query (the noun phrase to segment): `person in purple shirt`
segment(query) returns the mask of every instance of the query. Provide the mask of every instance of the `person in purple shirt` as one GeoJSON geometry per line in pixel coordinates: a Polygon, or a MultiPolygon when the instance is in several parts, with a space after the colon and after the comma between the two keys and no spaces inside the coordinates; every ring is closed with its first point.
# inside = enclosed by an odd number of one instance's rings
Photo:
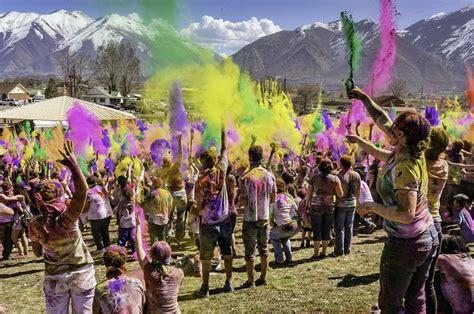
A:
{"type": "Polygon", "coordinates": [[[232,292],[233,288],[231,283],[233,262],[233,257],[231,248],[232,234],[233,228],[229,213],[229,203],[226,184],[226,175],[228,164],[227,156],[226,135],[224,128],[222,128],[221,154],[218,161],[215,151],[211,149],[206,150],[201,154],[200,159],[203,169],[202,173],[196,183],[196,201],[202,217],[200,229],[200,255],[202,266],[202,285],[200,289],[197,293],[198,297],[209,297],[209,275],[211,267],[211,261],[216,244],[218,243],[224,260],[226,275],[226,281],[223,289],[226,292],[232,292]]]}

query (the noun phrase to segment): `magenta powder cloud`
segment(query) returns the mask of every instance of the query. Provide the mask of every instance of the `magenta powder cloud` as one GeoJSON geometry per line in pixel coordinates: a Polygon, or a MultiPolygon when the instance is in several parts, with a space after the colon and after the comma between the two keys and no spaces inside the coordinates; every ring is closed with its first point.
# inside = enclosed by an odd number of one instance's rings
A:
{"type": "Polygon", "coordinates": [[[70,135],[70,139],[73,140],[75,153],[79,156],[83,156],[86,154],[87,148],[91,143],[96,151],[100,154],[107,154],[107,149],[104,145],[100,136],[102,132],[100,120],[82,106],[79,102],[75,102],[67,114],[67,121],[71,130],[70,135]]]}
{"type": "Polygon", "coordinates": [[[389,86],[391,79],[391,72],[396,60],[396,27],[394,19],[394,14],[395,10],[393,0],[380,0],[381,8],[381,12],[379,20],[380,48],[374,64],[371,71],[371,75],[369,78],[368,84],[365,88],[365,91],[371,96],[385,92],[389,86]]]}
{"type": "MultiPolygon", "coordinates": [[[[372,97],[375,95],[379,95],[387,90],[391,82],[391,73],[396,60],[396,27],[394,17],[395,8],[392,0],[380,0],[381,9],[379,21],[380,48],[375,61],[372,67],[370,75],[368,79],[368,83],[364,88],[365,92],[372,97]]],[[[364,122],[368,120],[363,103],[358,100],[354,100],[348,114],[348,122],[352,124],[356,123],[358,120],[364,122]]]]}

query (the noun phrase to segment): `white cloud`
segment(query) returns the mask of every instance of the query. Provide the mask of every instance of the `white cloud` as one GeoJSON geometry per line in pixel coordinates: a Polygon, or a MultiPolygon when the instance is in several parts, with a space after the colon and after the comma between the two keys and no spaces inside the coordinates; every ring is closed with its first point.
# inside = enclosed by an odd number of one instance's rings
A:
{"type": "Polygon", "coordinates": [[[186,28],[181,31],[182,34],[197,43],[207,47],[222,55],[229,55],[234,53],[244,46],[256,40],[261,37],[272,34],[282,29],[272,21],[266,18],[260,19],[253,17],[245,21],[236,22],[226,21],[222,19],[217,19],[206,15],[202,17],[200,22],[191,24],[186,28]]]}

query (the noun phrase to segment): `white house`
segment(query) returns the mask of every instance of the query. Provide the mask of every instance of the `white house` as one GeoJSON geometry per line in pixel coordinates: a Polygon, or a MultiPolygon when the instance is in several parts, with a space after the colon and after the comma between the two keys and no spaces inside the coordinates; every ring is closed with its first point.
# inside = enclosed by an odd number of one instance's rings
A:
{"type": "Polygon", "coordinates": [[[83,96],[84,100],[94,103],[106,106],[110,106],[121,105],[124,101],[125,96],[124,98],[118,91],[113,91],[109,94],[105,89],[98,87],[91,89],[87,94],[83,96]]]}

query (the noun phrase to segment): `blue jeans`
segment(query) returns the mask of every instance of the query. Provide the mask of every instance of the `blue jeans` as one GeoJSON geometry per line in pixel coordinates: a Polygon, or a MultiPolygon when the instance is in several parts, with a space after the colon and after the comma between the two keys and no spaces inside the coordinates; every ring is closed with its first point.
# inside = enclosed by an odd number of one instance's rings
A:
{"type": "Polygon", "coordinates": [[[419,237],[411,239],[405,239],[389,236],[385,243],[382,254],[380,264],[380,289],[378,302],[382,313],[400,313],[404,308],[406,313],[425,313],[426,307],[425,284],[427,280],[432,262],[435,257],[439,242],[437,232],[433,224],[422,234],[419,237]]]}
{"type": "Polygon", "coordinates": [[[292,261],[292,257],[291,244],[290,238],[294,236],[298,231],[298,225],[294,222],[283,226],[277,226],[272,229],[270,233],[270,238],[273,248],[274,248],[275,260],[277,263],[281,263],[284,261],[283,258],[282,245],[285,256],[285,259],[290,262],[292,261]]]}
{"type": "Polygon", "coordinates": [[[135,252],[135,241],[133,237],[135,233],[135,227],[127,228],[125,228],[119,227],[118,243],[116,243],[120,246],[125,247],[127,242],[129,242],[131,246],[132,252],[135,252]]]}
{"type": "Polygon", "coordinates": [[[335,207],[335,238],[336,242],[334,251],[336,255],[350,254],[352,241],[355,207],[335,207]]]}

